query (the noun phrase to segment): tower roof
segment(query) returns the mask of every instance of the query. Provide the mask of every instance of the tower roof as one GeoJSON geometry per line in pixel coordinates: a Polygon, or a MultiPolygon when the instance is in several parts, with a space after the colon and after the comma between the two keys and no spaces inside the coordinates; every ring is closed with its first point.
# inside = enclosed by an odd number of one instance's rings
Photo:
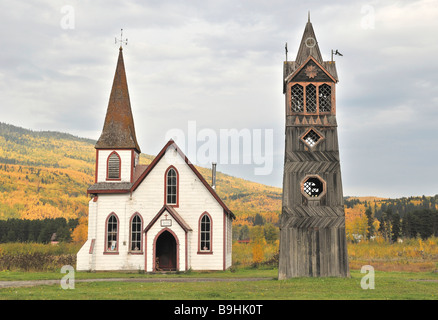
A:
{"type": "Polygon", "coordinates": [[[100,137],[95,146],[96,149],[115,149],[119,148],[124,149],[134,149],[139,152],[141,152],[136,137],[134,123],[131,108],[128,88],[122,51],[122,47],[120,47],[116,69],[106,115],[102,132],[100,137]]]}
{"type": "Polygon", "coordinates": [[[310,21],[310,15],[309,13],[308,21],[306,25],[297,55],[295,62],[300,65],[306,61],[309,56],[313,56],[321,65],[323,62],[322,57],[315,34],[313,28],[312,24],[310,21]]]}
{"type": "Polygon", "coordinates": [[[310,21],[310,13],[309,15],[295,61],[285,61],[283,71],[283,93],[286,93],[286,85],[289,81],[293,80],[299,70],[303,68],[305,64],[311,63],[313,64],[317,63],[323,70],[325,72],[329,74],[335,82],[338,82],[338,78],[337,74],[335,61],[323,61],[322,57],[312,24],[310,21]]]}

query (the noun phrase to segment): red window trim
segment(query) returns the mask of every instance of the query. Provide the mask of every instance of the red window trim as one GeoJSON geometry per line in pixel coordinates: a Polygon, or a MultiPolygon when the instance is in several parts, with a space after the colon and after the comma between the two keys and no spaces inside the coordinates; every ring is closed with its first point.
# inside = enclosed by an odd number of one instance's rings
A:
{"type": "Polygon", "coordinates": [[[329,82],[289,82],[287,89],[287,104],[288,114],[295,115],[309,115],[313,116],[322,115],[336,114],[335,87],[333,83],[329,82]],[[303,89],[303,112],[296,112],[292,110],[291,99],[291,93],[292,87],[296,85],[296,84],[300,85],[303,89]],[[319,91],[319,87],[324,84],[328,85],[331,89],[331,100],[330,111],[326,111],[322,112],[320,110],[319,91]],[[306,87],[311,84],[315,86],[316,94],[316,112],[308,112],[307,110],[306,87]]]}
{"type": "Polygon", "coordinates": [[[136,212],[131,216],[129,226],[129,244],[128,253],[134,255],[142,255],[143,253],[143,219],[141,215],[137,212],[136,212]],[[135,216],[137,216],[140,218],[141,224],[140,230],[141,230],[140,250],[139,251],[135,251],[131,250],[132,246],[132,223],[135,216]]]}
{"type": "Polygon", "coordinates": [[[120,225],[120,221],[117,215],[113,212],[107,216],[105,223],[105,239],[104,244],[105,242],[104,252],[102,253],[112,255],[110,254],[118,255],[119,253],[119,235],[120,225]],[[109,251],[108,248],[108,222],[111,216],[113,216],[116,218],[117,224],[116,246],[115,250],[113,251],[109,251]]]}
{"type": "Polygon", "coordinates": [[[109,181],[121,181],[121,166],[122,168],[121,162],[121,158],[119,154],[115,151],[114,151],[110,153],[107,158],[106,171],[106,180],[109,181]],[[109,178],[109,158],[114,154],[116,154],[119,160],[119,178],[109,178]]]}
{"type": "Polygon", "coordinates": [[[213,254],[213,220],[211,216],[208,212],[207,213],[206,211],[202,213],[198,221],[198,249],[197,254],[213,254]],[[206,214],[210,220],[210,249],[208,250],[201,250],[201,221],[202,219],[206,214]]]}
{"type": "Polygon", "coordinates": [[[179,207],[179,173],[177,169],[172,165],[166,169],[164,176],[164,204],[170,206],[177,208],[179,207]],[[167,203],[167,178],[168,172],[173,168],[176,174],[177,181],[175,182],[177,183],[176,188],[176,204],[171,204],[167,203]]]}
{"type": "Polygon", "coordinates": [[[305,146],[311,149],[311,150],[315,148],[319,143],[325,139],[324,135],[318,130],[314,127],[310,127],[301,135],[300,140],[301,142],[305,144],[305,146]],[[319,134],[320,139],[312,146],[309,145],[304,139],[304,138],[312,129],[318,136],[319,134]]]}

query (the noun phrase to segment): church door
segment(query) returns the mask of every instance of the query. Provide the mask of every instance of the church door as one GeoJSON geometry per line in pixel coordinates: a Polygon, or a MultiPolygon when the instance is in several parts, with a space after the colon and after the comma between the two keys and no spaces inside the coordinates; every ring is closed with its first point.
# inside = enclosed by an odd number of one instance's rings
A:
{"type": "Polygon", "coordinates": [[[159,236],[156,241],[155,256],[155,271],[175,271],[177,267],[177,244],[174,236],[168,231],[164,231],[159,236]]]}

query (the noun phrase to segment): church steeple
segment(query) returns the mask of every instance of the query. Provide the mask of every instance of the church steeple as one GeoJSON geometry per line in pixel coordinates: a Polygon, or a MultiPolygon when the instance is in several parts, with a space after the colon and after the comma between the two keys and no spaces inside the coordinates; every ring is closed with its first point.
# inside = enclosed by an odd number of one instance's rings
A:
{"type": "Polygon", "coordinates": [[[304,63],[309,56],[313,56],[321,65],[323,61],[322,57],[315,34],[313,28],[312,24],[310,21],[310,12],[308,16],[308,21],[305,28],[300,45],[297,55],[296,60],[297,65],[304,63]]]}
{"type": "Polygon", "coordinates": [[[131,108],[128,88],[123,57],[123,50],[120,46],[117,65],[112,88],[108,105],[105,121],[101,135],[95,146],[96,149],[133,149],[139,153],[141,152],[136,137],[134,123],[131,108]]]}

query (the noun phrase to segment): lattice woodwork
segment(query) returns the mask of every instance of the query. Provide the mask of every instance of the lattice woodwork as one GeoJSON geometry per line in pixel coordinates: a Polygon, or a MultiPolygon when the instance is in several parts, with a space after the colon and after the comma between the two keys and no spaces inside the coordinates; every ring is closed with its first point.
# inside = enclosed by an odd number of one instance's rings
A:
{"type": "Polygon", "coordinates": [[[331,88],[330,86],[326,84],[322,84],[319,88],[319,104],[320,112],[330,112],[331,110],[331,88]]]}
{"type": "Polygon", "coordinates": [[[309,177],[303,185],[303,191],[310,197],[318,197],[323,191],[323,182],[318,179],[319,178],[313,177],[309,177]]]}
{"type": "Polygon", "coordinates": [[[312,147],[317,144],[321,137],[319,134],[312,129],[301,139],[309,146],[312,147]]]}
{"type": "Polygon", "coordinates": [[[306,86],[306,111],[309,113],[316,113],[317,109],[316,92],[316,87],[312,84],[310,84],[306,86]]]}
{"type": "Polygon", "coordinates": [[[304,112],[304,108],[303,87],[299,84],[295,84],[291,89],[291,107],[293,112],[304,112]]]}

